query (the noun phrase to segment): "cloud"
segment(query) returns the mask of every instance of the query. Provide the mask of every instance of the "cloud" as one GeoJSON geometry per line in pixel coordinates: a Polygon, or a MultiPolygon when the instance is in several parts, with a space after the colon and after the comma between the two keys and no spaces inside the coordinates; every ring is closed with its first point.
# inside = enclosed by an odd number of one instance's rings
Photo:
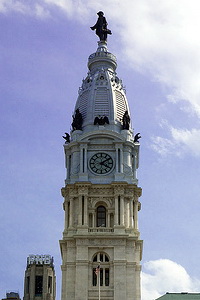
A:
{"type": "Polygon", "coordinates": [[[14,12],[26,15],[30,15],[43,19],[50,17],[50,13],[48,9],[44,5],[40,5],[40,3],[35,1],[31,3],[24,2],[23,0],[0,0],[0,13],[9,14],[9,13],[14,12]]]}
{"type": "MultiPolygon", "coordinates": [[[[45,0],[45,3],[50,3],[58,6],[66,12],[70,16],[86,22],[88,15],[106,7],[106,16],[110,27],[117,38],[118,42],[120,46],[117,48],[118,56],[126,62],[129,61],[129,66],[150,77],[153,80],[158,82],[164,86],[166,90],[166,102],[179,105],[179,114],[183,114],[183,107],[185,102],[189,103],[187,108],[196,113],[196,118],[200,118],[200,38],[196,31],[200,26],[200,20],[199,16],[200,2],[197,0],[186,1],[172,0],[165,1],[155,0],[143,0],[139,1],[133,0],[126,0],[122,1],[110,0],[108,6],[105,0],[97,1],[86,1],[54,0],[45,0]]],[[[170,128],[171,137],[154,137],[154,150],[163,155],[168,155],[174,153],[178,156],[188,153],[199,157],[199,146],[197,142],[200,132],[199,127],[190,130],[181,128],[177,129],[175,124],[171,123],[175,126],[170,128]],[[193,142],[188,144],[187,141],[193,142]]],[[[156,115],[160,116],[158,110],[156,115]]]]}
{"type": "MultiPolygon", "coordinates": [[[[129,61],[129,66],[163,85],[166,91],[166,101],[172,105],[176,103],[179,107],[179,113],[182,114],[183,103],[187,102],[191,111],[195,112],[197,118],[200,118],[200,36],[197,31],[200,26],[200,21],[199,14],[200,4],[199,0],[170,0],[166,1],[154,0],[125,0],[121,1],[115,0],[103,0],[37,0],[33,2],[22,0],[0,0],[0,12],[5,13],[13,11],[25,14],[34,15],[40,18],[47,18],[56,12],[52,8],[56,7],[64,12],[68,18],[73,18],[82,23],[88,24],[89,17],[94,16],[92,20],[96,20],[96,11],[105,9],[105,14],[119,46],[116,48],[118,52],[118,57],[126,62],[129,61]]],[[[190,145],[186,146],[186,139],[193,140],[199,136],[199,125],[189,131],[186,129],[176,129],[174,123],[170,130],[171,134],[170,138],[160,137],[154,137],[154,150],[163,155],[167,155],[177,146],[182,146],[176,153],[181,156],[181,149],[186,153],[190,149],[192,154],[199,156],[199,148],[197,144],[190,145]]],[[[159,112],[155,110],[155,112],[159,117],[159,112]]]]}
{"type": "Polygon", "coordinates": [[[5,13],[9,12],[10,11],[15,11],[19,13],[23,13],[23,14],[28,12],[29,11],[29,7],[27,5],[23,4],[24,3],[20,1],[4,0],[0,0],[0,12],[5,13]]]}
{"type": "Polygon", "coordinates": [[[170,95],[174,102],[183,99],[189,101],[194,107],[196,112],[200,115],[200,59],[199,55],[200,47],[200,38],[196,31],[200,26],[200,20],[199,16],[200,2],[197,0],[186,1],[172,0],[165,1],[155,0],[126,0],[122,1],[110,0],[108,6],[106,0],[90,0],[86,1],[82,0],[37,0],[32,3],[21,0],[0,0],[0,11],[14,10],[23,13],[30,13],[31,9],[36,16],[44,16],[50,15],[51,7],[54,6],[64,11],[68,17],[72,17],[87,22],[89,16],[91,12],[95,12],[106,7],[106,16],[109,22],[113,24],[111,29],[120,37],[119,43],[125,59],[128,59],[131,66],[141,72],[151,74],[153,78],[170,88],[170,95]]]}
{"type": "Polygon", "coordinates": [[[200,157],[200,129],[192,128],[191,130],[187,129],[173,128],[175,127],[171,126],[165,121],[162,126],[167,128],[168,132],[169,132],[170,138],[165,138],[158,136],[156,136],[152,137],[152,143],[151,148],[155,151],[162,156],[166,156],[170,154],[176,155],[177,157],[181,157],[187,154],[187,155],[191,155],[196,157],[200,157]]]}
{"type": "Polygon", "coordinates": [[[198,8],[200,8],[200,2],[197,0],[186,1],[172,0],[167,1],[149,0],[134,1],[126,0],[122,1],[110,0],[108,5],[106,5],[107,1],[103,0],[90,1],[54,0],[43,0],[49,4],[53,4],[62,9],[69,15],[79,19],[84,19],[90,13],[106,7],[106,14],[109,22],[112,22],[113,30],[120,38],[119,43],[125,58],[128,59],[133,68],[135,68],[141,72],[151,74],[153,78],[170,88],[170,94],[176,102],[183,99],[190,102],[195,109],[196,113],[200,115],[200,60],[199,56],[200,44],[200,39],[196,29],[200,27],[200,21],[198,13],[198,8]]]}
{"type": "Polygon", "coordinates": [[[200,280],[191,277],[182,266],[170,260],[166,259],[158,259],[160,260],[151,261],[144,263],[143,267],[142,278],[142,300],[152,300],[157,298],[163,295],[167,292],[175,293],[188,292],[199,292],[200,288],[200,280]]]}
{"type": "Polygon", "coordinates": [[[124,1],[121,5],[120,14],[117,18],[119,31],[123,45],[123,50],[127,59],[131,62],[133,67],[138,69],[141,72],[151,74],[155,80],[160,82],[170,89],[170,93],[174,98],[175,102],[183,99],[189,101],[195,109],[198,115],[200,112],[200,60],[199,55],[200,43],[200,39],[196,33],[200,23],[197,10],[200,5],[198,1],[193,0],[192,3],[187,1],[160,1],[156,0],[148,1],[145,0],[134,2],[124,1]]]}

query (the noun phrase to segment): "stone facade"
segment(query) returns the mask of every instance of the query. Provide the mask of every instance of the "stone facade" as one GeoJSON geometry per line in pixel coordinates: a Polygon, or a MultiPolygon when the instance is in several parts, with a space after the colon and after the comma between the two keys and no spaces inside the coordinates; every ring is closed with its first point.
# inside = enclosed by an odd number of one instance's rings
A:
{"type": "Polygon", "coordinates": [[[105,274],[103,274],[103,283],[101,289],[101,299],[125,299],[129,300],[134,299],[140,300],[140,263],[142,252],[142,242],[139,238],[137,216],[140,205],[138,198],[141,194],[141,189],[132,184],[122,183],[113,183],[106,185],[93,184],[86,182],[71,184],[62,189],[62,194],[65,199],[64,203],[65,217],[65,229],[63,235],[63,240],[60,242],[62,254],[63,264],[62,268],[63,276],[62,286],[64,287],[63,299],[98,299],[98,287],[94,283],[94,270],[98,263],[98,259],[94,260],[95,256],[103,256],[100,258],[102,270],[109,269],[109,285],[105,287],[105,274]],[[99,207],[105,207],[105,223],[100,226],[96,223],[98,219],[97,213],[99,207]],[[107,262],[102,258],[105,254],[107,257],[107,262]]]}

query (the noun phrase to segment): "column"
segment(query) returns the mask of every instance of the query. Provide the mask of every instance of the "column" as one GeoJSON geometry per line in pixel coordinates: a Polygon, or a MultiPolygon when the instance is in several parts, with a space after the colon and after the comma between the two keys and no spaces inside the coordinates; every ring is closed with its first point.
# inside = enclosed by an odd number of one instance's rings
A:
{"type": "Polygon", "coordinates": [[[83,173],[84,165],[83,167],[84,161],[84,152],[82,146],[80,149],[80,173],[83,173]]]}
{"type": "Polygon", "coordinates": [[[118,151],[119,149],[117,145],[116,146],[116,173],[119,173],[119,159],[118,155],[119,155],[118,151]]]}
{"type": "Polygon", "coordinates": [[[130,228],[133,228],[133,200],[131,197],[130,202],[130,223],[129,221],[130,225],[130,228]]]}
{"type": "Polygon", "coordinates": [[[120,222],[121,224],[120,225],[124,226],[124,197],[122,194],[120,197],[120,222]]]}
{"type": "Polygon", "coordinates": [[[67,175],[67,179],[69,179],[70,175],[70,159],[68,154],[66,157],[66,161],[67,175]]]}
{"type": "Polygon", "coordinates": [[[136,171],[137,161],[136,154],[134,154],[133,159],[134,160],[133,165],[133,173],[135,179],[136,177],[136,171]]]}
{"type": "Polygon", "coordinates": [[[88,226],[88,198],[87,194],[84,198],[84,225],[87,226],[88,226]]]}
{"type": "Polygon", "coordinates": [[[120,172],[123,173],[123,154],[122,147],[120,147],[120,172]]]}
{"type": "Polygon", "coordinates": [[[130,226],[130,204],[127,200],[126,205],[126,220],[125,225],[128,229],[130,226]]]}
{"type": "Polygon", "coordinates": [[[82,224],[82,195],[80,195],[78,196],[79,204],[79,208],[78,221],[78,225],[81,226],[82,224]]]}
{"type": "Polygon", "coordinates": [[[67,229],[69,224],[69,211],[70,207],[68,206],[70,206],[69,202],[65,200],[64,206],[65,210],[65,229],[67,229]]]}
{"type": "Polygon", "coordinates": [[[70,200],[70,207],[69,222],[69,227],[73,227],[73,197],[71,197],[70,200]]]}
{"type": "Polygon", "coordinates": [[[115,225],[119,225],[118,222],[119,222],[118,213],[118,197],[119,196],[115,195],[115,225]]]}
{"type": "Polygon", "coordinates": [[[134,202],[134,228],[137,229],[138,229],[138,200],[134,202]]]}
{"type": "Polygon", "coordinates": [[[95,212],[93,212],[92,215],[92,227],[96,227],[95,220],[95,212]]]}
{"type": "Polygon", "coordinates": [[[108,212],[107,219],[107,227],[110,227],[110,212],[108,212]]]}
{"type": "Polygon", "coordinates": [[[103,268],[103,285],[105,288],[105,268],[103,268]]]}
{"type": "Polygon", "coordinates": [[[87,171],[87,145],[85,145],[84,150],[85,150],[84,153],[84,173],[88,172],[87,171]]]}

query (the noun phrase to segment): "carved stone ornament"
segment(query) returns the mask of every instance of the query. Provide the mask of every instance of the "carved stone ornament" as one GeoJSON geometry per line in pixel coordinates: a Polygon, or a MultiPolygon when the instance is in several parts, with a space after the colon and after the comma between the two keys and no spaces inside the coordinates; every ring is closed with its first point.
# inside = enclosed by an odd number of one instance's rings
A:
{"type": "Polygon", "coordinates": [[[69,240],[71,241],[67,241],[67,247],[76,247],[76,244],[74,240],[69,240]]]}
{"type": "Polygon", "coordinates": [[[126,164],[123,164],[124,168],[124,174],[128,175],[132,175],[132,168],[126,164]]]}
{"type": "Polygon", "coordinates": [[[88,244],[86,243],[85,245],[96,246],[112,246],[125,245],[125,239],[90,239],[86,242],[88,242],[88,244]]]}

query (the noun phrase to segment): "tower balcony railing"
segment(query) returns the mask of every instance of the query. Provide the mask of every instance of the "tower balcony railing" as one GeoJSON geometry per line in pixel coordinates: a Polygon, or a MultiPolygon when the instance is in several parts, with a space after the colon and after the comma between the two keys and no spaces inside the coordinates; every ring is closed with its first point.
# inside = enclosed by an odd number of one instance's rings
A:
{"type": "Polygon", "coordinates": [[[101,51],[103,52],[98,52],[94,53],[89,56],[89,61],[92,59],[99,57],[104,57],[114,60],[116,63],[116,59],[115,55],[111,54],[113,53],[107,52],[105,52],[101,51]]]}
{"type": "Polygon", "coordinates": [[[93,228],[89,228],[88,231],[90,233],[109,233],[114,232],[114,228],[108,227],[91,227],[93,228]]]}

